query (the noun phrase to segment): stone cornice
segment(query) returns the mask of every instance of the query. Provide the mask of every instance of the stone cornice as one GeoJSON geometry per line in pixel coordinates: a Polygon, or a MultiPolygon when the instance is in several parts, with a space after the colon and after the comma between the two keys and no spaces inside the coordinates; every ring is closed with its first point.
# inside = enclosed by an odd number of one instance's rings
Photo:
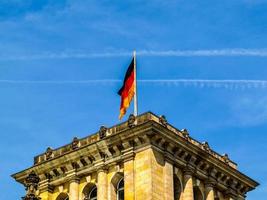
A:
{"type": "Polygon", "coordinates": [[[215,151],[211,150],[207,143],[201,143],[191,138],[186,130],[179,130],[168,124],[165,117],[158,117],[150,112],[139,116],[135,120],[135,125],[131,126],[126,122],[110,128],[100,127],[101,136],[101,140],[98,133],[89,137],[78,140],[74,138],[72,143],[63,147],[54,150],[48,149],[48,152],[35,157],[35,164],[30,168],[13,175],[16,180],[22,183],[30,171],[34,170],[38,174],[42,181],[48,179],[52,185],[60,184],[68,179],[71,180],[68,175],[71,171],[75,171],[77,177],[82,176],[96,171],[103,166],[107,168],[115,163],[121,163],[129,160],[134,159],[135,153],[145,148],[152,148],[160,152],[164,155],[166,160],[170,161],[181,168],[184,169],[189,166],[194,169],[192,173],[199,178],[205,181],[211,178],[216,180],[218,186],[223,190],[231,189],[236,191],[240,194],[244,194],[249,190],[253,189],[259,184],[238,171],[236,164],[224,156],[219,155],[215,151]]]}

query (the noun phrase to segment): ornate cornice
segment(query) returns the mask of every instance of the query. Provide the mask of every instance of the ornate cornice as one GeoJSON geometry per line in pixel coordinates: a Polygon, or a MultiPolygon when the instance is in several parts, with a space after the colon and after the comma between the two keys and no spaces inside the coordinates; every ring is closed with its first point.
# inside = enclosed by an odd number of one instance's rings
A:
{"type": "Polygon", "coordinates": [[[114,165],[114,163],[122,163],[128,160],[134,159],[135,154],[140,151],[147,148],[152,148],[156,151],[161,152],[165,159],[173,163],[183,170],[185,174],[191,174],[205,181],[211,179],[216,180],[218,187],[222,190],[226,190],[232,188],[242,194],[256,187],[258,183],[241,173],[236,168],[236,164],[230,160],[228,156],[222,156],[211,149],[208,143],[201,143],[189,136],[189,132],[185,129],[179,130],[168,124],[165,117],[159,117],[151,113],[146,113],[135,118],[132,117],[126,122],[110,128],[101,127],[98,133],[82,139],[74,138],[71,143],[60,148],[54,150],[50,148],[47,152],[36,157],[34,166],[12,176],[22,184],[30,170],[35,170],[41,178],[41,180],[49,179],[51,184],[59,184],[63,182],[71,171],[74,171],[79,177],[99,170],[104,166],[114,165]]]}

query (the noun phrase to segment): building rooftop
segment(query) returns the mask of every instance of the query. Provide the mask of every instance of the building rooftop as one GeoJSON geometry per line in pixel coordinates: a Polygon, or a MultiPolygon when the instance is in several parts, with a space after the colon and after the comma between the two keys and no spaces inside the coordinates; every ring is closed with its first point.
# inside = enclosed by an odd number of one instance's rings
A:
{"type": "Polygon", "coordinates": [[[103,163],[108,166],[114,163],[120,163],[129,156],[136,150],[137,151],[147,146],[151,146],[164,154],[165,157],[175,162],[182,168],[191,165],[198,171],[198,177],[205,177],[214,176],[223,190],[227,185],[232,184],[237,188],[243,192],[249,191],[255,188],[258,184],[257,182],[237,170],[237,164],[230,159],[227,154],[222,155],[211,149],[207,142],[200,142],[190,136],[189,132],[185,129],[180,130],[169,124],[164,116],[158,116],[149,111],[136,117],[131,114],[127,121],[111,127],[100,126],[99,131],[87,137],[79,139],[75,137],[72,142],[56,149],[49,148],[43,153],[34,157],[34,164],[29,168],[12,175],[17,181],[23,184],[27,176],[33,171],[37,173],[41,180],[45,180],[49,179],[54,184],[64,183],[68,173],[73,170],[77,171],[77,174],[81,176],[97,170],[98,164],[103,163]]]}
{"type": "MultiPolygon", "coordinates": [[[[129,129],[128,122],[127,121],[111,127],[106,127],[102,126],[99,131],[91,135],[84,138],[79,139],[76,137],[74,137],[72,142],[70,143],[55,149],[48,147],[45,153],[43,153],[34,157],[34,165],[37,165],[52,159],[56,159],[56,158],[74,151],[78,149],[78,148],[82,148],[95,143],[100,140],[101,140],[100,135],[101,129],[106,129],[107,133],[106,137],[116,134],[118,134],[123,131],[129,129]],[[51,156],[47,155],[51,154],[51,156]]],[[[194,145],[205,152],[224,163],[237,170],[237,164],[231,160],[229,158],[227,154],[221,155],[212,149],[207,142],[200,142],[190,136],[188,131],[185,129],[180,130],[176,128],[167,122],[165,116],[158,116],[151,112],[147,112],[136,117],[136,125],[140,125],[145,123],[149,121],[153,121],[162,125],[166,128],[175,133],[179,137],[194,145]]]]}

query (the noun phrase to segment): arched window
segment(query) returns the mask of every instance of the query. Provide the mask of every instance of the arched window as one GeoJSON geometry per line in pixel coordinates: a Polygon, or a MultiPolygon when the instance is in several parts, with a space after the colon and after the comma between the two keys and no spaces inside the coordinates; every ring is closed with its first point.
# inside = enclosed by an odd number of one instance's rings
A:
{"type": "Polygon", "coordinates": [[[84,200],[97,200],[97,188],[95,185],[87,195],[86,195],[84,200]]]}
{"type": "Polygon", "coordinates": [[[194,194],[194,200],[203,200],[204,199],[202,194],[199,188],[200,187],[194,186],[193,190],[194,194]]]}
{"type": "Polygon", "coordinates": [[[86,185],[83,190],[83,196],[84,194],[83,198],[84,196],[83,200],[97,200],[97,188],[95,184],[91,183],[90,183],[86,185]]]}
{"type": "Polygon", "coordinates": [[[117,200],[124,200],[124,180],[125,179],[121,178],[117,185],[117,200]]]}
{"type": "Polygon", "coordinates": [[[174,196],[174,200],[180,200],[181,192],[181,184],[177,176],[175,175],[174,174],[173,180],[173,184],[174,196]]]}
{"type": "Polygon", "coordinates": [[[69,200],[69,198],[67,194],[66,193],[62,193],[55,199],[58,200],[69,200]]]}

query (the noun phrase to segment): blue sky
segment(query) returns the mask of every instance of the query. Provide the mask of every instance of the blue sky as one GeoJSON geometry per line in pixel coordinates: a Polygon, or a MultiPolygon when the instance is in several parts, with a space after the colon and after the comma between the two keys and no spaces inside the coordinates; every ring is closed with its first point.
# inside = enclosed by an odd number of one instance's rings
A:
{"type": "MultiPolygon", "coordinates": [[[[118,123],[120,98],[116,93],[120,86],[126,69],[131,59],[131,51],[137,49],[138,80],[138,85],[139,113],[151,111],[159,115],[164,113],[170,123],[180,129],[187,128],[192,136],[201,141],[208,141],[211,147],[219,153],[228,153],[231,159],[238,163],[240,171],[257,180],[261,185],[254,191],[248,194],[248,200],[263,200],[267,193],[267,157],[266,153],[267,110],[267,0],[229,0],[221,1],[213,0],[195,1],[189,0],[165,1],[161,0],[133,1],[72,0],[66,1],[38,0],[0,0],[0,126],[2,139],[0,153],[1,163],[0,170],[1,188],[0,199],[18,199],[24,195],[24,188],[13,180],[10,175],[32,165],[34,156],[45,151],[48,146],[55,148],[70,142],[74,136],[83,137],[96,132],[101,125],[111,126],[118,123]]],[[[132,106],[128,113],[132,112],[132,106]]]]}

